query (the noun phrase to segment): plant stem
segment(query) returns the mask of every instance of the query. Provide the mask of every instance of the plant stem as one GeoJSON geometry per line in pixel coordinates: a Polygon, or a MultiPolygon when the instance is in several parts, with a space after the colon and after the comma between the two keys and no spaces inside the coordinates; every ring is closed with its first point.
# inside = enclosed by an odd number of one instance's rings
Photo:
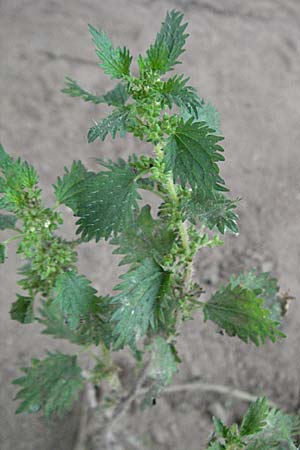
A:
{"type": "Polygon", "coordinates": [[[21,234],[16,234],[18,235],[15,235],[11,237],[4,241],[3,240],[3,244],[7,244],[12,241],[23,237],[25,235],[21,234]]]}
{"type": "MultiPolygon", "coordinates": [[[[189,238],[187,228],[185,222],[181,221],[178,224],[178,228],[182,244],[187,254],[187,256],[190,252],[189,238]]],[[[173,183],[172,174],[171,172],[169,175],[168,173],[168,178],[166,186],[169,194],[170,199],[171,199],[175,206],[178,206],[179,201],[174,182],[173,183]]]]}
{"type": "MultiPolygon", "coordinates": [[[[205,392],[213,392],[230,396],[249,402],[255,402],[260,396],[249,393],[249,392],[234,388],[230,386],[215,384],[211,383],[207,383],[203,381],[196,381],[192,382],[173,385],[167,386],[162,392],[162,394],[171,394],[179,392],[193,392],[199,390],[205,392]]],[[[271,407],[280,408],[274,402],[268,401],[271,407]]],[[[143,396],[148,391],[144,389],[139,391],[139,395],[143,396]]]]}

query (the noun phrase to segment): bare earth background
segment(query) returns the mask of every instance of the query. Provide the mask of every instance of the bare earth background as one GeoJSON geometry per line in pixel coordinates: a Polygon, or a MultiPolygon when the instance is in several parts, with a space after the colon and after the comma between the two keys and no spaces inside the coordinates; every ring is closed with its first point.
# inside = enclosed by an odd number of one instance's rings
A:
{"type": "MultiPolygon", "coordinates": [[[[81,159],[91,167],[95,166],[89,158],[98,156],[114,158],[145,150],[136,142],[129,139],[87,145],[86,132],[93,119],[99,119],[104,113],[99,108],[68,98],[60,93],[65,75],[76,79],[83,85],[101,94],[111,87],[111,81],[99,70],[87,28],[88,23],[104,27],[115,43],[128,45],[135,55],[145,50],[154,38],[167,9],[177,8],[185,12],[190,34],[182,68],[202,95],[214,104],[221,113],[227,163],[223,164],[222,173],[232,189],[232,195],[244,198],[240,210],[240,236],[227,238],[225,247],[200,254],[196,265],[195,278],[204,281],[208,291],[228,278],[231,273],[253,267],[269,271],[278,276],[283,290],[289,289],[294,296],[300,297],[299,275],[300,243],[299,239],[300,189],[299,181],[300,103],[300,0],[160,0],[0,0],[0,138],[8,152],[24,157],[38,169],[46,200],[50,205],[54,200],[51,185],[73,159],[81,159]]],[[[288,338],[281,343],[257,349],[216,333],[215,327],[205,324],[200,316],[185,325],[180,343],[182,362],[176,381],[182,381],[198,376],[210,382],[232,385],[256,394],[264,393],[289,411],[299,411],[299,373],[300,305],[295,300],[283,325],[288,338]]],[[[14,415],[16,404],[13,400],[16,390],[10,383],[20,373],[19,368],[29,363],[30,358],[42,356],[45,349],[68,349],[72,347],[64,342],[41,336],[37,325],[21,326],[9,318],[9,310],[16,293],[16,268],[20,263],[11,247],[8,261],[0,270],[1,300],[1,331],[0,450],[72,450],[79,414],[79,406],[62,421],[49,425],[40,416],[14,415]]],[[[133,411],[126,426],[154,450],[202,450],[208,438],[212,414],[222,414],[227,420],[238,419],[247,405],[237,400],[199,392],[161,397],[156,407],[142,413],[133,411]]],[[[120,272],[115,267],[117,261],[105,245],[90,243],[81,249],[80,270],[88,275],[102,292],[109,293],[120,272]]],[[[74,223],[70,214],[66,214],[66,230],[74,231],[74,223]]]]}

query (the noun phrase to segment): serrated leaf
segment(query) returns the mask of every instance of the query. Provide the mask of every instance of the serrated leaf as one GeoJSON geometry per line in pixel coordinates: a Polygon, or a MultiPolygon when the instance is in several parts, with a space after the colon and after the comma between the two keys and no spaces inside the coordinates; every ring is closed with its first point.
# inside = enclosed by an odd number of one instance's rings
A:
{"type": "Polygon", "coordinates": [[[156,37],[155,43],[150,48],[147,52],[147,61],[151,69],[159,72],[162,74],[173,69],[174,65],[179,64],[178,58],[184,51],[184,47],[186,39],[189,36],[185,32],[188,23],[182,24],[183,16],[179,11],[172,10],[171,12],[168,12],[160,30],[156,37]]]}
{"type": "Polygon", "coordinates": [[[122,48],[118,47],[115,49],[107,35],[99,28],[98,30],[90,25],[89,26],[89,30],[93,38],[93,42],[95,43],[96,47],[96,53],[99,58],[101,62],[99,65],[103,69],[105,73],[111,75],[111,78],[121,78],[125,76],[130,74],[130,67],[132,59],[128,49],[125,47],[122,48]]]}
{"type": "Polygon", "coordinates": [[[158,298],[166,276],[167,275],[153,259],[148,258],[132,268],[125,274],[121,276],[122,282],[113,289],[123,291],[111,299],[113,304],[118,306],[112,316],[112,320],[115,325],[113,329],[113,334],[115,338],[115,348],[121,348],[126,345],[135,347],[138,340],[145,335],[150,328],[154,326],[155,316],[155,304],[158,298]]]}
{"type": "Polygon", "coordinates": [[[83,182],[82,191],[77,198],[77,207],[75,214],[81,218],[76,222],[79,226],[77,233],[81,233],[83,238],[91,239],[95,238],[97,242],[102,237],[108,239],[111,235],[119,232],[126,228],[133,221],[133,211],[137,206],[137,200],[141,198],[137,191],[138,185],[135,180],[136,175],[131,168],[121,159],[118,164],[110,164],[110,171],[103,171],[88,178],[83,182]]]}
{"type": "Polygon", "coordinates": [[[1,171],[4,176],[7,180],[2,181],[2,191],[5,192],[9,188],[19,190],[26,188],[31,188],[35,186],[38,182],[38,177],[37,173],[34,168],[25,161],[22,161],[19,157],[16,161],[8,155],[5,151],[2,145],[0,143],[0,165],[1,171]]]}
{"type": "Polygon", "coordinates": [[[7,258],[7,254],[6,245],[1,243],[0,246],[0,263],[4,263],[6,258],[7,258]]]}
{"type": "Polygon", "coordinates": [[[210,196],[213,190],[226,190],[224,182],[219,175],[219,168],[217,163],[224,160],[222,147],[218,144],[223,138],[211,134],[211,129],[202,122],[193,122],[192,119],[185,122],[181,119],[175,133],[168,138],[166,146],[164,150],[168,169],[173,170],[174,180],[180,179],[182,185],[185,186],[188,182],[194,191],[201,190],[203,195],[210,196]]]}
{"type": "Polygon", "coordinates": [[[61,273],[57,278],[53,290],[54,303],[58,304],[67,321],[70,328],[72,329],[76,329],[80,323],[80,320],[85,317],[90,313],[96,292],[94,288],[90,286],[90,281],[83,276],[77,274],[74,270],[61,273]]]}
{"type": "Polygon", "coordinates": [[[281,450],[285,449],[294,450],[299,450],[296,446],[296,437],[300,432],[300,418],[280,411],[275,409],[271,409],[266,399],[262,398],[251,404],[244,417],[239,432],[237,424],[233,424],[230,428],[224,427],[224,430],[220,429],[217,436],[215,436],[211,439],[209,449],[227,449],[264,450],[281,450]]]}
{"type": "Polygon", "coordinates": [[[103,95],[105,102],[106,103],[110,106],[116,106],[116,107],[120,106],[124,106],[127,101],[129,97],[129,95],[126,88],[123,83],[118,83],[114,88],[103,95]]]}
{"type": "Polygon", "coordinates": [[[120,133],[120,136],[123,137],[128,129],[130,122],[130,107],[125,106],[114,110],[111,114],[99,122],[94,126],[89,129],[88,134],[88,140],[89,144],[99,138],[102,142],[109,133],[112,137],[115,138],[117,133],[120,133]]]}
{"type": "Polygon", "coordinates": [[[146,205],[142,209],[139,215],[135,215],[135,219],[132,224],[121,233],[110,241],[111,245],[116,245],[119,247],[112,252],[116,254],[126,255],[119,264],[121,265],[136,262],[140,262],[151,255],[158,263],[162,263],[163,257],[169,253],[175,238],[174,233],[167,228],[161,221],[153,219],[150,206],[146,205]]]}
{"type": "Polygon", "coordinates": [[[242,421],[240,432],[241,436],[253,435],[261,431],[265,427],[267,423],[267,419],[269,412],[269,406],[266,398],[260,398],[253,402],[250,406],[247,411],[242,421]]]}
{"type": "Polygon", "coordinates": [[[17,221],[17,217],[13,215],[0,214],[0,230],[11,229],[15,229],[15,226],[17,221]]]}
{"type": "Polygon", "coordinates": [[[23,324],[33,323],[34,319],[33,304],[33,299],[32,297],[28,297],[17,294],[17,301],[13,303],[10,312],[11,318],[18,321],[23,324]]]}
{"type": "Polygon", "coordinates": [[[287,414],[275,409],[270,409],[266,421],[266,426],[258,433],[250,437],[248,443],[247,450],[263,450],[267,449],[278,450],[286,449],[293,450],[298,450],[295,437],[300,434],[300,420],[298,416],[287,414]]]}
{"type": "Polygon", "coordinates": [[[14,167],[14,162],[13,158],[9,156],[7,152],[5,150],[1,143],[0,145],[0,166],[3,172],[5,173],[10,169],[14,167]]]}
{"type": "Polygon", "coordinates": [[[73,343],[80,345],[88,345],[93,344],[98,345],[101,341],[109,348],[111,341],[111,327],[110,318],[112,313],[112,309],[109,297],[94,297],[92,305],[90,307],[90,313],[85,315],[80,321],[77,327],[71,329],[67,321],[58,304],[54,303],[44,303],[41,309],[40,308],[41,317],[39,321],[45,328],[43,329],[42,334],[52,335],[55,338],[68,340],[73,343]]]}
{"type": "Polygon", "coordinates": [[[190,194],[190,197],[183,198],[182,206],[186,214],[187,219],[194,223],[196,219],[197,219],[211,230],[216,228],[223,234],[228,231],[235,233],[238,233],[238,217],[234,210],[236,209],[238,200],[231,200],[224,195],[218,192],[212,192],[210,197],[200,194],[202,193],[198,191],[190,194]]]}
{"type": "Polygon", "coordinates": [[[56,186],[54,186],[56,199],[60,204],[64,204],[72,209],[76,212],[77,204],[77,200],[78,196],[83,190],[84,183],[82,183],[89,175],[90,177],[91,172],[88,172],[81,162],[82,161],[74,161],[71,167],[70,172],[65,166],[65,173],[62,178],[58,177],[56,186]]]}
{"type": "Polygon", "coordinates": [[[232,287],[240,286],[254,291],[259,297],[263,298],[264,302],[264,307],[270,311],[270,316],[272,320],[280,322],[282,318],[286,312],[286,305],[287,301],[284,296],[282,297],[278,294],[279,290],[279,287],[277,279],[273,277],[271,277],[270,273],[266,272],[258,274],[256,273],[255,269],[251,270],[252,271],[231,276],[230,281],[232,287]]]}
{"type": "Polygon", "coordinates": [[[33,359],[31,367],[23,368],[25,375],[13,381],[13,383],[21,386],[21,390],[16,395],[15,399],[22,399],[22,403],[17,410],[16,413],[28,412],[33,413],[43,409],[45,416],[49,418],[54,415],[62,416],[65,412],[70,410],[73,402],[78,399],[78,396],[83,387],[83,379],[80,368],[76,362],[77,357],[56,352],[58,353],[48,353],[49,356],[43,360],[33,359]]]}
{"type": "Polygon", "coordinates": [[[194,108],[188,108],[183,105],[180,114],[182,118],[186,121],[191,118],[195,121],[201,121],[205,122],[207,126],[211,129],[211,133],[219,135],[221,131],[220,130],[220,115],[214,106],[210,103],[206,103],[202,98],[198,97],[198,102],[201,103],[194,108]]]}
{"type": "Polygon", "coordinates": [[[215,417],[213,417],[213,421],[214,429],[216,433],[219,437],[226,437],[226,435],[228,431],[228,429],[219,418],[215,417]]]}
{"type": "Polygon", "coordinates": [[[164,82],[161,90],[161,94],[164,105],[165,103],[170,109],[174,104],[187,111],[192,115],[197,118],[198,116],[198,109],[200,109],[201,104],[201,100],[196,91],[192,86],[188,86],[186,85],[189,79],[184,77],[183,75],[175,75],[164,82]]]}
{"type": "Polygon", "coordinates": [[[218,324],[229,336],[237,336],[246,343],[250,340],[257,346],[265,342],[268,337],[273,343],[277,338],[286,336],[277,328],[278,323],[271,320],[269,311],[263,307],[263,300],[255,294],[255,292],[238,286],[234,288],[229,284],[216,292],[206,303],[203,310],[205,321],[209,319],[218,324]]]}
{"type": "Polygon", "coordinates": [[[95,95],[91,93],[80,87],[76,81],[66,76],[65,84],[66,82],[66,87],[61,91],[64,93],[72,97],[78,97],[82,98],[86,102],[91,102],[95,104],[99,104],[103,103],[107,104],[111,106],[123,106],[126,102],[128,98],[128,93],[123,83],[119,83],[111,90],[101,96],[95,95]]]}

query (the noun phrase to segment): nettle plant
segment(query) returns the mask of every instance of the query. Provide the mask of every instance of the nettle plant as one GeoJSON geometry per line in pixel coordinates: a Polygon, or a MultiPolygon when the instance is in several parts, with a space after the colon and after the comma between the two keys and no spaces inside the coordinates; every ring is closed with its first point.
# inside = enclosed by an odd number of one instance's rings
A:
{"type": "MultiPolygon", "coordinates": [[[[1,193],[0,207],[10,213],[0,215],[0,228],[16,232],[0,245],[1,263],[5,263],[7,243],[18,239],[17,253],[26,261],[20,270],[21,278],[18,283],[23,292],[11,307],[11,318],[25,324],[37,321],[44,327],[42,333],[67,340],[82,347],[76,355],[51,352],[43,359],[33,359],[31,366],[23,369],[24,375],[14,381],[20,388],[16,398],[22,400],[17,413],[44,411],[45,416],[62,415],[72,404],[87,383],[97,387],[105,386],[105,395],[100,396],[98,408],[106,413],[107,431],[112,423],[127,410],[132,400],[143,393],[144,402],[152,403],[172,380],[180,360],[176,350],[176,342],[180,323],[193,317],[195,311],[201,310],[205,321],[210,320],[227,334],[258,345],[284,337],[279,323],[285,309],[286,297],[279,295],[277,281],[267,273],[258,274],[254,271],[231,276],[229,283],[203,302],[203,288],[192,279],[194,256],[205,247],[215,247],[223,244],[220,236],[227,232],[238,233],[236,209],[238,203],[227,196],[228,189],[219,172],[219,162],[224,160],[217,111],[200,97],[183,74],[167,75],[179,62],[187,36],[182,14],[172,10],[167,14],[155,41],[144,55],[137,58],[139,73],[135,77],[130,70],[132,59],[128,48],[114,48],[106,34],[100,29],[89,27],[102,70],[119,83],[110,91],[100,97],[85,90],[69,77],[63,93],[97,104],[103,103],[112,107],[111,113],[90,128],[88,134],[88,142],[131,133],[139,140],[154,145],[151,155],[132,155],[126,160],[97,160],[101,167],[98,172],[88,171],[80,161],[75,161],[53,187],[57,203],[51,209],[44,206],[35,168],[20,159],[14,160],[0,147],[1,193]],[[77,246],[91,240],[97,241],[107,239],[114,247],[113,253],[123,256],[120,264],[131,265],[115,288],[116,294],[110,297],[98,295],[88,279],[77,272],[77,246]],[[133,386],[128,395],[122,389],[119,368],[111,357],[111,353],[129,347],[140,373],[134,375],[133,386]],[[68,241],[58,235],[57,231],[63,222],[60,205],[70,208],[77,219],[77,238],[68,241]],[[141,206],[142,194],[145,190],[156,194],[161,204],[155,209],[148,204],[141,206]],[[89,369],[79,366],[83,353],[90,358],[89,369]]],[[[299,422],[297,418],[270,407],[265,399],[259,399],[251,405],[240,426],[227,427],[215,418],[215,432],[207,446],[211,449],[296,449],[293,436],[299,432],[299,422]]]]}

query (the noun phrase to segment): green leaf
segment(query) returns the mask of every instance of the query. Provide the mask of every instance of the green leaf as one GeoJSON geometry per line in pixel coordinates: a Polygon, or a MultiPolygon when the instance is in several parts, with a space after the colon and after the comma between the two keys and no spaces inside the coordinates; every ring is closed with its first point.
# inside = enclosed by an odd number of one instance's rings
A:
{"type": "Polygon", "coordinates": [[[201,103],[194,108],[189,108],[185,105],[182,106],[181,111],[181,117],[186,121],[191,118],[195,121],[205,122],[207,126],[211,129],[211,133],[216,134],[220,134],[220,114],[211,103],[205,103],[202,98],[198,97],[198,102],[201,103]]]}
{"type": "Polygon", "coordinates": [[[73,343],[83,346],[93,344],[98,345],[101,341],[109,348],[111,341],[111,326],[110,319],[112,311],[112,308],[110,304],[110,298],[106,297],[94,297],[92,305],[90,307],[90,313],[82,318],[81,319],[77,327],[71,329],[59,305],[53,302],[51,303],[44,303],[40,310],[41,316],[39,322],[45,327],[41,334],[51,335],[55,338],[68,340],[73,343]]]}
{"type": "Polygon", "coordinates": [[[267,419],[269,412],[269,406],[266,398],[260,398],[251,404],[247,411],[243,419],[241,426],[240,432],[241,436],[252,435],[257,433],[265,427],[267,423],[267,419]]]}
{"type": "Polygon", "coordinates": [[[228,231],[235,233],[238,233],[238,224],[237,226],[238,217],[234,210],[236,209],[238,200],[231,200],[224,195],[218,192],[212,192],[210,198],[202,194],[200,190],[191,194],[190,197],[186,197],[183,199],[182,206],[186,214],[187,219],[194,223],[196,218],[197,219],[211,230],[216,228],[223,234],[228,231]]]}
{"type": "Polygon", "coordinates": [[[293,450],[298,450],[298,446],[296,446],[296,438],[300,433],[300,420],[299,416],[284,413],[279,410],[274,409],[270,409],[266,421],[266,426],[258,433],[250,437],[248,442],[247,450],[263,450],[267,449],[278,450],[286,449],[293,450]]]}
{"type": "Polygon", "coordinates": [[[226,450],[226,447],[223,445],[217,442],[213,442],[209,444],[208,450],[226,450]]]}
{"type": "Polygon", "coordinates": [[[111,78],[122,78],[130,74],[130,67],[132,59],[128,49],[125,47],[122,48],[118,47],[115,49],[107,35],[99,28],[98,30],[90,25],[89,26],[89,30],[93,38],[93,42],[95,43],[96,47],[96,53],[99,58],[101,62],[99,65],[103,69],[105,73],[111,75],[111,78]]]}
{"type": "Polygon", "coordinates": [[[168,343],[165,339],[157,335],[149,348],[152,354],[151,363],[148,374],[149,376],[158,381],[162,388],[172,382],[174,376],[177,371],[178,359],[173,345],[168,343]]]}
{"type": "Polygon", "coordinates": [[[227,433],[228,433],[228,429],[219,418],[215,417],[213,417],[213,421],[214,429],[216,433],[219,437],[226,437],[227,433]]]}
{"type": "Polygon", "coordinates": [[[1,143],[0,146],[0,166],[3,172],[5,173],[9,170],[14,167],[15,164],[13,158],[9,156],[2,145],[1,143]]]}
{"type": "Polygon", "coordinates": [[[136,217],[133,223],[121,233],[109,242],[113,245],[118,245],[118,248],[113,251],[114,254],[126,255],[120,263],[120,265],[137,262],[140,262],[151,255],[160,265],[163,261],[163,257],[169,254],[170,251],[175,238],[175,236],[173,232],[169,230],[165,224],[158,220],[152,218],[150,205],[145,205],[136,217]]]}
{"type": "Polygon", "coordinates": [[[166,385],[171,383],[177,370],[178,362],[180,362],[175,348],[173,344],[169,344],[165,339],[157,335],[153,340],[151,344],[147,347],[151,353],[151,362],[148,371],[148,376],[152,378],[156,382],[152,382],[150,389],[146,393],[142,405],[147,406],[153,404],[153,399],[156,399],[161,393],[166,385]]]}
{"type": "Polygon", "coordinates": [[[78,395],[83,387],[83,379],[80,368],[76,362],[76,356],[67,355],[58,352],[56,353],[48,353],[48,357],[43,360],[33,359],[31,367],[23,368],[25,375],[13,381],[13,383],[21,386],[21,390],[16,394],[16,399],[22,399],[22,403],[15,413],[20,413],[24,412],[33,413],[37,412],[42,408],[46,417],[50,417],[55,414],[61,417],[65,412],[70,410],[73,402],[78,399],[78,395]]]}
{"type": "Polygon", "coordinates": [[[126,87],[122,83],[118,83],[114,88],[103,95],[103,97],[105,101],[108,105],[113,106],[119,107],[124,106],[127,101],[129,97],[126,87]]]}
{"type": "Polygon", "coordinates": [[[183,47],[188,36],[185,32],[188,23],[182,24],[183,16],[179,11],[172,10],[171,12],[168,12],[160,30],[156,37],[155,43],[150,48],[147,52],[147,61],[151,69],[159,72],[162,74],[173,69],[174,65],[179,64],[178,58],[184,51],[183,47]]]}
{"type": "Polygon", "coordinates": [[[114,139],[119,131],[121,137],[124,136],[131,122],[130,117],[130,107],[125,106],[114,110],[111,114],[99,122],[94,126],[89,129],[88,134],[88,143],[94,142],[98,138],[102,141],[104,141],[109,132],[114,139]]]}
{"type": "Polygon", "coordinates": [[[211,196],[212,190],[227,190],[224,186],[224,182],[219,175],[219,168],[217,162],[224,160],[222,147],[217,144],[222,138],[211,134],[211,129],[203,123],[193,122],[191,118],[185,124],[182,118],[174,134],[169,137],[165,149],[166,160],[168,169],[173,170],[174,176],[174,180],[180,179],[182,186],[185,186],[188,182],[194,191],[202,190],[202,195],[211,196]]]}
{"type": "Polygon", "coordinates": [[[15,229],[15,226],[17,221],[17,217],[13,215],[0,214],[0,230],[11,229],[15,229]]]}
{"type": "Polygon", "coordinates": [[[6,245],[1,243],[0,246],[0,263],[4,263],[6,258],[7,258],[7,252],[6,245]]]}
{"type": "Polygon", "coordinates": [[[192,86],[186,86],[186,84],[189,80],[189,78],[186,78],[182,75],[176,75],[164,82],[161,91],[163,102],[165,104],[171,109],[174,104],[179,107],[184,109],[197,118],[198,116],[198,110],[200,110],[201,100],[196,91],[192,86]]]}
{"type": "Polygon", "coordinates": [[[81,218],[76,222],[79,226],[77,233],[82,233],[82,237],[90,239],[95,238],[97,242],[101,237],[108,239],[112,233],[116,234],[126,228],[133,221],[133,209],[137,208],[137,200],[141,198],[137,191],[138,185],[135,180],[136,175],[129,165],[126,164],[122,159],[116,164],[110,164],[110,170],[101,172],[88,178],[83,182],[82,191],[76,199],[78,207],[74,213],[81,218]]]}
{"type": "Polygon", "coordinates": [[[296,450],[300,449],[296,445],[296,437],[300,432],[300,418],[271,408],[264,397],[251,404],[244,417],[239,432],[237,424],[233,424],[230,428],[225,427],[220,421],[214,422],[217,433],[218,434],[211,439],[209,449],[225,449],[270,450],[284,450],[282,449],[296,450]]]}
{"type": "Polygon", "coordinates": [[[10,312],[11,318],[18,321],[23,324],[33,323],[34,319],[33,304],[33,299],[32,297],[28,297],[17,294],[17,301],[13,303],[10,312]]]}
{"type": "Polygon", "coordinates": [[[66,87],[61,91],[64,93],[72,97],[80,97],[86,102],[91,102],[97,104],[105,103],[111,106],[121,106],[125,104],[128,98],[128,94],[124,84],[120,83],[118,84],[111,90],[105,94],[100,96],[95,95],[87,91],[79,86],[76,81],[66,76],[66,87]]]}
{"type": "Polygon", "coordinates": [[[70,172],[65,166],[65,173],[62,178],[58,177],[56,186],[54,186],[56,199],[60,204],[64,204],[70,208],[74,211],[77,209],[77,199],[79,194],[83,192],[84,183],[82,183],[87,177],[91,175],[91,172],[88,172],[81,162],[82,161],[74,161],[71,167],[70,172]]]}
{"type": "Polygon", "coordinates": [[[234,288],[238,286],[252,290],[260,297],[264,300],[264,307],[269,310],[271,319],[279,323],[286,312],[287,300],[284,296],[282,297],[278,294],[279,290],[279,287],[277,279],[273,277],[267,272],[256,274],[255,268],[249,272],[231,276],[230,281],[232,287],[234,288]]]}
{"type": "Polygon", "coordinates": [[[122,282],[113,289],[123,291],[112,298],[112,304],[119,305],[112,316],[112,321],[116,323],[113,329],[113,334],[115,338],[115,348],[121,348],[126,345],[135,347],[137,341],[146,334],[150,327],[154,328],[155,314],[155,304],[160,295],[164,280],[167,275],[153,259],[148,258],[132,268],[125,274],[121,276],[122,282]]]}
{"type": "Polygon", "coordinates": [[[254,291],[247,289],[238,286],[234,288],[229,284],[216,292],[205,305],[203,310],[205,321],[209,319],[219,325],[228,335],[233,336],[237,335],[242,340],[247,343],[250,339],[256,345],[264,343],[268,337],[273,343],[278,337],[285,337],[283,333],[277,328],[278,323],[271,320],[269,311],[263,307],[263,299],[257,296],[254,291]]]}
{"type": "Polygon", "coordinates": [[[83,276],[79,275],[74,271],[68,271],[61,274],[57,277],[53,291],[54,303],[58,304],[68,323],[71,329],[75,329],[79,324],[81,319],[87,316],[90,312],[96,292],[96,290],[90,286],[90,281],[83,276]]]}
{"type": "Polygon", "coordinates": [[[21,190],[25,188],[33,188],[38,182],[38,177],[37,173],[33,167],[29,165],[26,161],[22,161],[19,157],[16,161],[8,155],[5,151],[2,145],[0,143],[0,166],[2,173],[6,179],[1,181],[2,187],[2,192],[6,192],[8,187],[9,188],[17,190],[21,190]]]}

